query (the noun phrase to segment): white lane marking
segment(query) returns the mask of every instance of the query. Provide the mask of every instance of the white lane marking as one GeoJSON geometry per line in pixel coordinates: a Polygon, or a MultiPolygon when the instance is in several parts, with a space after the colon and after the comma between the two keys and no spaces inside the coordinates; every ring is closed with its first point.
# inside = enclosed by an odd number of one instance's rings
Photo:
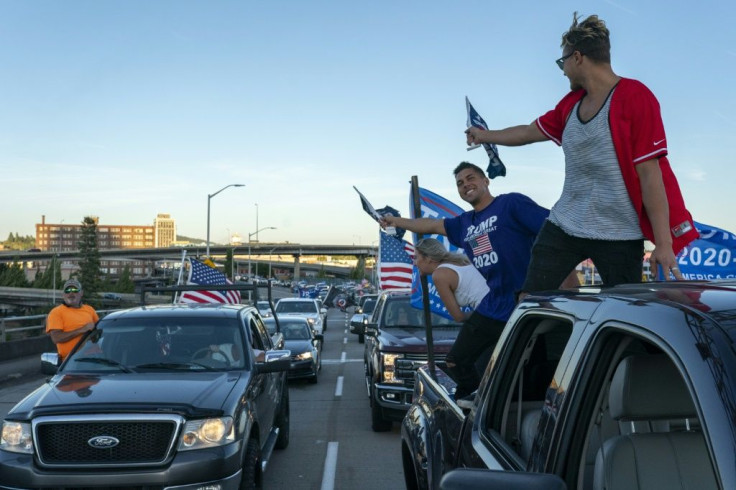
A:
{"type": "Polygon", "coordinates": [[[344,376],[339,376],[337,379],[336,389],[335,392],[335,396],[337,397],[342,395],[343,387],[344,376]]]}
{"type": "Polygon", "coordinates": [[[341,362],[345,362],[346,358],[346,352],[343,351],[341,355],[340,363],[341,362]]]}
{"type": "Polygon", "coordinates": [[[348,333],[348,329],[346,328],[344,331],[345,335],[346,334],[348,333]]]}
{"type": "Polygon", "coordinates": [[[364,359],[347,359],[343,360],[331,359],[324,359],[321,361],[323,365],[339,364],[347,362],[353,363],[364,362],[364,359]]]}
{"type": "Polygon", "coordinates": [[[336,470],[338,447],[338,442],[329,442],[327,448],[327,455],[326,453],[325,463],[322,480],[321,490],[333,490],[334,488],[336,474],[336,470]]]}
{"type": "Polygon", "coordinates": [[[343,344],[347,344],[348,343],[348,339],[346,338],[344,338],[343,344]]]}

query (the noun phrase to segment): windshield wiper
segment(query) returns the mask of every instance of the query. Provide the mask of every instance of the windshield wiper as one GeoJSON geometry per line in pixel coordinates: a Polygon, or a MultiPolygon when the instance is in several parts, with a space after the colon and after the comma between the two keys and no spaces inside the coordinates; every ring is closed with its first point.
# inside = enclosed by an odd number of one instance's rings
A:
{"type": "Polygon", "coordinates": [[[122,372],[130,373],[134,372],[129,366],[124,365],[117,361],[110,359],[105,358],[87,357],[83,357],[79,358],[74,358],[73,361],[78,362],[85,362],[102,364],[107,366],[111,366],[119,368],[122,372]]]}
{"type": "Polygon", "coordinates": [[[179,363],[171,362],[160,362],[158,363],[153,363],[137,365],[134,367],[137,369],[154,369],[158,368],[179,370],[184,369],[189,369],[194,366],[195,366],[204,370],[211,371],[216,370],[209,366],[200,363],[194,362],[179,363]]]}

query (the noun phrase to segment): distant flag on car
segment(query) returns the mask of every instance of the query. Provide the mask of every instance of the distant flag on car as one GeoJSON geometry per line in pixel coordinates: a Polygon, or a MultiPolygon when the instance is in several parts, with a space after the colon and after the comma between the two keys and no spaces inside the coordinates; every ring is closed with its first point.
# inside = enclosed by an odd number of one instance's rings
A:
{"type": "MultiPolygon", "coordinates": [[[[200,261],[189,257],[190,267],[186,285],[229,285],[233,283],[224,274],[200,261]]],[[[219,291],[202,290],[198,291],[186,291],[182,292],[179,298],[179,303],[222,303],[239,304],[241,300],[240,292],[236,290],[225,290],[219,291]]]]}
{"type": "Polygon", "coordinates": [[[414,246],[410,243],[380,231],[379,254],[378,269],[379,285],[381,290],[411,288],[412,284],[412,279],[414,250],[414,246]]]}
{"type": "MultiPolygon", "coordinates": [[[[464,212],[459,206],[445,198],[427,189],[419,187],[419,198],[422,218],[430,218],[441,219],[452,218],[464,212]]],[[[452,318],[441,299],[433,283],[431,276],[427,277],[430,307],[431,311],[447,318],[452,318]]],[[[422,308],[422,294],[420,278],[418,273],[414,275],[412,283],[411,305],[416,308],[422,308]]],[[[428,235],[427,238],[434,238],[442,242],[449,251],[454,252],[463,252],[449,242],[446,236],[438,235],[428,235]]],[[[411,216],[415,216],[413,203],[413,199],[410,199],[411,216]]],[[[414,240],[416,244],[418,241],[418,235],[414,234],[414,240]]]]}
{"type": "MultiPolygon", "coordinates": [[[[494,144],[483,143],[482,145],[489,157],[489,164],[486,171],[490,179],[492,179],[498,176],[506,176],[506,168],[499,156],[497,146],[494,144]]],[[[488,131],[488,126],[484,120],[473,107],[467,96],[465,97],[467,113],[467,127],[477,127],[488,131]]]]}

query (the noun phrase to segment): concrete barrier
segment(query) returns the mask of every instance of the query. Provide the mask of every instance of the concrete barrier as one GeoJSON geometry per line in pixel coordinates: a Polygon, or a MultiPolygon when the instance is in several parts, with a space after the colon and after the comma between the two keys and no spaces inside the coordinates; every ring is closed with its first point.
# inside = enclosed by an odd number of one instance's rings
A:
{"type": "Polygon", "coordinates": [[[42,336],[4,342],[0,342],[0,362],[29,356],[46,352],[56,352],[56,346],[46,334],[42,336]]]}

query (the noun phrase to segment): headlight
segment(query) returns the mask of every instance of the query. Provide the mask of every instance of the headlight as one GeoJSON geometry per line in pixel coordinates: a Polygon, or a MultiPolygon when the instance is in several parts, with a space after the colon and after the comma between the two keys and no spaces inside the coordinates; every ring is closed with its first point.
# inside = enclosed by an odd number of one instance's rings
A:
{"type": "Polygon", "coordinates": [[[309,318],[307,319],[311,326],[312,325],[316,322],[315,321],[314,318],[309,318]]]}
{"type": "Polygon", "coordinates": [[[231,417],[223,417],[200,420],[193,420],[186,423],[180,440],[179,449],[181,451],[224,445],[234,441],[235,437],[233,425],[233,421],[231,417]]]}
{"type": "Polygon", "coordinates": [[[29,454],[33,454],[33,445],[32,440],[31,427],[29,423],[25,423],[8,421],[3,421],[2,434],[0,438],[0,449],[11,452],[29,454]]]}
{"type": "Polygon", "coordinates": [[[312,358],[312,352],[308,351],[303,353],[302,353],[295,356],[295,359],[298,360],[307,360],[312,358]]]}
{"type": "Polygon", "coordinates": [[[403,358],[403,354],[398,354],[383,353],[381,356],[383,367],[383,381],[390,383],[402,383],[403,385],[404,380],[399,380],[395,378],[395,363],[397,359],[403,358]]]}

